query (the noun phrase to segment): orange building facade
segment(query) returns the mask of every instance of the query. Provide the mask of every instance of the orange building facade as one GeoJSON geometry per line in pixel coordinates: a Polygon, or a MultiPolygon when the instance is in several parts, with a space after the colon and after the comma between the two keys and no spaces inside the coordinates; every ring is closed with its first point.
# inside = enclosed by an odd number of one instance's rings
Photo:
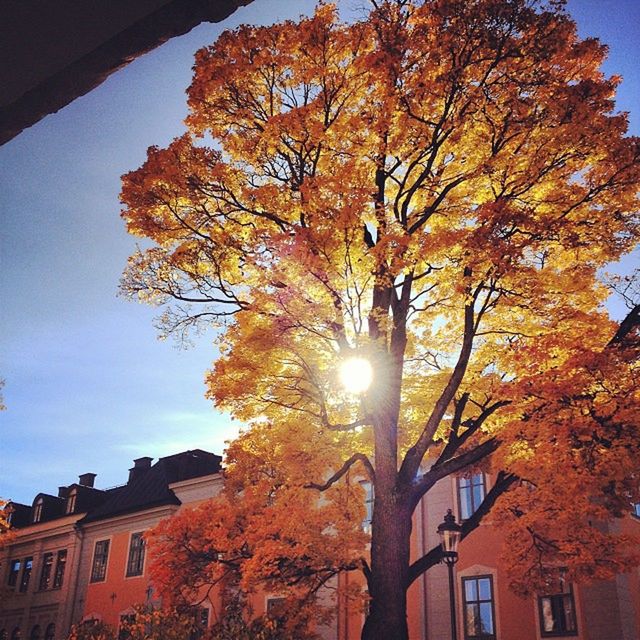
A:
{"type": "MultiPolygon", "coordinates": [[[[0,640],[53,640],[65,638],[71,624],[98,619],[117,628],[138,603],[157,606],[161,603],[149,580],[143,534],[159,521],[218,494],[223,486],[219,457],[199,449],[162,458],[152,466],[150,457],[136,460],[126,485],[105,491],[93,489],[93,474],[82,475],[78,484],[60,488],[58,499],[40,493],[31,507],[15,505],[16,539],[2,552],[2,600],[0,604],[0,640]],[[65,560],[61,580],[56,562],[62,556],[65,560]]],[[[489,522],[483,524],[461,543],[454,573],[457,630],[459,640],[542,640],[546,638],[570,638],[574,640],[640,640],[640,570],[618,576],[615,580],[584,585],[560,584],[554,592],[522,599],[509,591],[506,574],[501,566],[499,531],[489,522]]],[[[490,487],[490,479],[479,473],[471,477],[442,480],[419,505],[414,516],[412,555],[414,560],[439,543],[437,528],[448,508],[462,521],[473,513],[490,487]]],[[[408,620],[411,640],[445,640],[451,637],[450,606],[447,567],[439,564],[414,581],[408,595],[408,620]]],[[[324,640],[358,640],[364,617],[360,606],[341,600],[333,602],[335,587],[320,596],[337,611],[332,623],[315,629],[324,640]]],[[[202,603],[201,622],[206,625],[218,619],[221,607],[215,596],[202,603]]],[[[267,612],[279,594],[256,594],[251,604],[256,615],[267,612]]],[[[627,519],[611,524],[633,534],[640,534],[640,506],[627,519]]],[[[340,580],[358,582],[357,575],[344,575],[340,580]]]]}

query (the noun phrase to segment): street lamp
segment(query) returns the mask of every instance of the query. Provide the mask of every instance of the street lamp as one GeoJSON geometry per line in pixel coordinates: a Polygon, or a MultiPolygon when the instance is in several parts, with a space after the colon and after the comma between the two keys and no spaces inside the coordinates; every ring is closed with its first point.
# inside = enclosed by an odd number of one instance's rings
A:
{"type": "Polygon", "coordinates": [[[452,513],[452,509],[448,509],[443,522],[438,526],[437,531],[440,537],[444,561],[447,565],[448,569],[450,600],[450,608],[452,635],[452,640],[457,640],[457,635],[455,605],[455,593],[453,573],[453,565],[458,561],[458,546],[461,536],[461,526],[455,522],[455,517],[452,513]]]}

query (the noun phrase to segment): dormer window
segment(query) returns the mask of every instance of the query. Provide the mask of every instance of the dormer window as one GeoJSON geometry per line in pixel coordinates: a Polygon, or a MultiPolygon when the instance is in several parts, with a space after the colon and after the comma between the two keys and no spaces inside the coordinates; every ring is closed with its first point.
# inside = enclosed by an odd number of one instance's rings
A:
{"type": "Polygon", "coordinates": [[[74,513],[76,504],[77,491],[74,488],[70,493],[67,499],[66,512],[68,514],[74,513]]]}
{"type": "Polygon", "coordinates": [[[35,523],[40,522],[41,518],[42,518],[43,500],[44,499],[40,498],[34,503],[33,514],[33,522],[35,523]]]}

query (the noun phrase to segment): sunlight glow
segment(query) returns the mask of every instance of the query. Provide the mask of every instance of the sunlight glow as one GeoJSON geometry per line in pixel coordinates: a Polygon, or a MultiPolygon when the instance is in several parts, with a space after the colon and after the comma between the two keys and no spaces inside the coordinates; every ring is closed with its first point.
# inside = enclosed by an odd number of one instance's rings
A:
{"type": "Polygon", "coordinates": [[[373,379],[373,370],[369,361],[361,357],[351,357],[341,363],[339,372],[340,380],[345,389],[352,393],[362,393],[368,389],[373,379]]]}

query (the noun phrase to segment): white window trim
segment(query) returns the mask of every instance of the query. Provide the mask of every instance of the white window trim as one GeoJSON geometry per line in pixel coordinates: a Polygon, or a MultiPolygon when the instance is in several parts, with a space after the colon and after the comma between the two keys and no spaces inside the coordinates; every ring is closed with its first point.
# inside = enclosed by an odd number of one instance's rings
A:
{"type": "MultiPolygon", "coordinates": [[[[456,522],[461,523],[460,516],[461,511],[460,506],[458,484],[458,475],[451,475],[450,479],[453,497],[453,512],[456,517],[456,522]]],[[[493,479],[490,474],[483,472],[482,473],[484,477],[485,497],[489,493],[493,486],[493,479]]],[[[492,524],[491,515],[490,513],[482,519],[479,526],[484,526],[488,524],[492,524]]]]}
{"type": "MultiPolygon", "coordinates": [[[[584,622],[582,617],[580,585],[574,582],[570,582],[573,594],[573,600],[575,611],[576,622],[578,630],[577,634],[572,634],[564,636],[555,636],[559,640],[566,638],[572,640],[579,640],[584,637],[583,632],[584,622]]],[[[542,632],[540,626],[538,598],[546,594],[533,594],[532,599],[535,617],[535,622],[536,640],[553,640],[554,636],[542,636],[542,632]]]]}
{"type": "Polygon", "coordinates": [[[112,541],[113,536],[109,536],[103,537],[101,536],[94,539],[93,543],[90,566],[89,568],[88,585],[97,584],[102,584],[108,581],[109,569],[110,560],[113,548],[112,541]],[[92,577],[95,558],[96,548],[98,542],[106,541],[107,539],[109,542],[109,548],[105,570],[105,574],[103,579],[98,581],[92,581],[92,577]]]}
{"type": "Polygon", "coordinates": [[[496,568],[477,564],[456,572],[456,605],[458,636],[460,638],[465,638],[464,621],[465,623],[464,609],[463,586],[462,578],[473,578],[477,576],[491,576],[492,588],[495,635],[499,640],[503,638],[500,621],[500,602],[498,586],[498,572],[496,568]]]}
{"type": "Polygon", "coordinates": [[[41,522],[42,518],[43,504],[44,506],[44,499],[41,497],[36,500],[33,507],[33,512],[32,523],[37,523],[41,522]]]}
{"type": "Polygon", "coordinates": [[[127,573],[131,549],[131,545],[133,534],[142,534],[143,538],[147,529],[138,529],[129,532],[128,542],[123,574],[125,580],[133,580],[142,578],[145,576],[147,560],[147,545],[145,540],[144,542],[144,553],[142,571],[139,575],[128,576],[127,573]]]}
{"type": "Polygon", "coordinates": [[[67,502],[65,512],[68,515],[73,514],[75,511],[76,502],[77,498],[77,489],[73,489],[69,494],[67,498],[67,502]]]}

